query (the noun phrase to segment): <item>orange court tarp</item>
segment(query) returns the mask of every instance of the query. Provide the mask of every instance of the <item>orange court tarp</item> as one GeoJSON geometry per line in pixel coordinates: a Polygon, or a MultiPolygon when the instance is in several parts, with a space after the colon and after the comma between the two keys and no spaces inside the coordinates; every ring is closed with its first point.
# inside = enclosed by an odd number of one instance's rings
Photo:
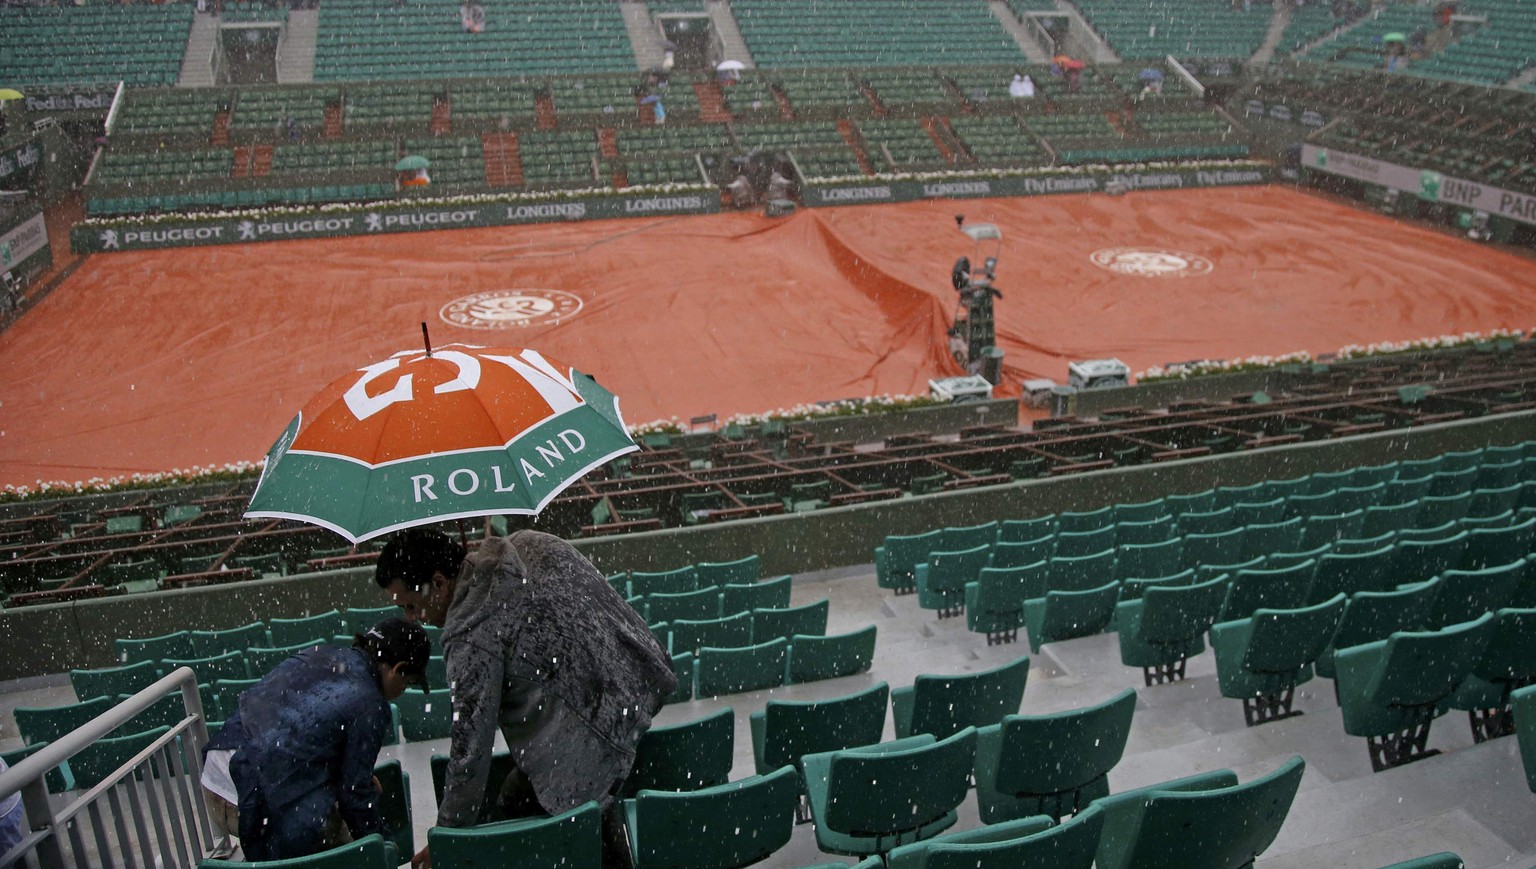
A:
{"type": "Polygon", "coordinates": [[[1134,371],[1173,361],[1332,351],[1349,345],[1536,325],[1535,264],[1528,258],[1278,186],[928,202],[810,210],[780,220],[749,213],[482,229],[96,255],[0,338],[0,484],[84,479],[259,459],[311,394],[348,371],[421,343],[419,322],[428,322],[434,342],[531,347],[577,366],[619,396],[628,422],[767,411],[825,399],[927,392],[928,379],[961,373],[948,354],[945,333],[957,306],[949,275],[955,258],[976,253],[952,217],[997,224],[1003,233],[996,313],[1008,395],[1028,376],[1065,381],[1071,360],[1118,357],[1134,371]],[[440,314],[458,299],[497,290],[558,290],[580,301],[528,326],[490,330],[452,325],[440,314]]]}

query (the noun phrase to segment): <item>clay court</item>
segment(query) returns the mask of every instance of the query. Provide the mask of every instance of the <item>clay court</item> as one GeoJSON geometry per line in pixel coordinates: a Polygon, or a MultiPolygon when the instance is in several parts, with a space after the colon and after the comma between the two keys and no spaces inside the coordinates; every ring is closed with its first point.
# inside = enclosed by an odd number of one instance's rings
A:
{"type": "Polygon", "coordinates": [[[887,393],[926,393],[929,378],[961,373],[947,355],[944,333],[955,310],[949,265],[973,247],[955,228],[953,215],[996,223],[1005,235],[998,278],[997,341],[1006,354],[1003,394],[1016,394],[1021,378],[1048,377],[1064,383],[1070,360],[1118,356],[1134,371],[1173,361],[1336,350],[1345,345],[1536,325],[1536,264],[1524,257],[1276,186],[1163,192],[930,202],[808,210],[778,221],[751,214],[624,220],[95,255],[0,338],[0,483],[68,480],[257,459],[313,391],[349,370],[420,343],[419,322],[428,321],[434,341],[531,346],[589,372],[620,396],[627,421],[764,411],[819,400],[887,393]],[[466,328],[443,319],[444,307],[479,292],[544,289],[557,306],[511,329],[466,328]],[[1095,252],[1134,248],[1129,260],[1100,253],[1100,260],[1139,266],[1131,274],[1094,264],[1095,252]]]}

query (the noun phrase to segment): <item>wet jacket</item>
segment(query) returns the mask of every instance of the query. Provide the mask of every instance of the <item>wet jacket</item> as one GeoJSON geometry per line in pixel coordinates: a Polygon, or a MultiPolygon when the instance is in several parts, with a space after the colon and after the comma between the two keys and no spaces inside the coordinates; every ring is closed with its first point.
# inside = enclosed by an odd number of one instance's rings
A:
{"type": "Polygon", "coordinates": [[[520,770],[529,778],[542,809],[554,815],[593,799],[605,805],[631,771],[636,743],[676,684],[669,657],[641,618],[585,558],[561,538],[524,530],[508,538],[489,538],[465,560],[447,616],[442,636],[455,716],[450,757],[437,823],[443,826],[473,826],[485,792],[496,730],[499,726],[520,770]]]}
{"type": "Polygon", "coordinates": [[[247,792],[259,789],[266,810],[273,815],[302,806],[326,813],[334,803],[354,838],[389,832],[376,806],[377,792],[373,784],[373,767],[392,720],[375,667],[360,650],[323,646],[303,651],[279,664],[262,681],[240,694],[237,711],[228,717],[220,733],[208,743],[208,750],[234,749],[243,762],[230,770],[244,803],[247,792]]]}

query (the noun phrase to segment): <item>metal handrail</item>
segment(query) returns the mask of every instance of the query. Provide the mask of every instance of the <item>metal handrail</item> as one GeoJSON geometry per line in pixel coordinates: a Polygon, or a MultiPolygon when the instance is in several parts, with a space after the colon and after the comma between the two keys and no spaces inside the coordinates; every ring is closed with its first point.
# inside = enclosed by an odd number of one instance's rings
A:
{"type": "MultiPolygon", "coordinates": [[[[62,837],[68,834],[78,838],[78,828],[69,823],[86,810],[99,815],[95,802],[104,795],[115,799],[114,787],[127,775],[186,733],[191,737],[184,754],[186,778],[194,782],[201,782],[202,751],[209,739],[195,672],[182,666],[86,724],[50,743],[0,775],[0,801],[20,793],[30,833],[16,848],[0,857],[0,866],[10,866],[34,850],[43,867],[66,866],[62,837]],[[64,809],[55,812],[44,781],[49,772],[145,711],[179,687],[187,716],[107,779],[87,791],[64,809]]],[[[200,799],[192,811],[201,818],[204,836],[197,836],[199,847],[209,830],[200,799]]],[[[185,856],[185,840],[178,837],[177,845],[185,856]]],[[[180,833],[179,822],[173,818],[173,825],[180,833]]],[[[148,831],[139,823],[141,835],[148,831]]]]}

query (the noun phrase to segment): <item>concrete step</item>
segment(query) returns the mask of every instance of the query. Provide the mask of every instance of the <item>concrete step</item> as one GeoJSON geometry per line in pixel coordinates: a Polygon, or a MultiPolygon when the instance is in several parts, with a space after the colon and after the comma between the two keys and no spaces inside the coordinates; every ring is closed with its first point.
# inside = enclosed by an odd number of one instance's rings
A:
{"type": "Polygon", "coordinates": [[[619,6],[623,16],[638,70],[645,71],[659,69],[663,61],[664,52],[661,31],[652,18],[646,4],[642,2],[620,2],[619,6]]]}
{"type": "Polygon", "coordinates": [[[712,25],[722,45],[723,59],[739,60],[747,68],[754,68],[755,64],[728,3],[723,0],[706,0],[706,10],[710,16],[712,25]]]}
{"type": "Polygon", "coordinates": [[[1268,64],[1272,59],[1279,45],[1284,31],[1291,19],[1294,8],[1288,4],[1284,5],[1277,3],[1268,28],[1264,42],[1249,60],[1250,64],[1257,65],[1268,64]]]}
{"type": "Polygon", "coordinates": [[[279,83],[308,83],[313,81],[319,13],[317,9],[297,9],[290,11],[280,49],[277,79],[279,83]]]}
{"type": "Polygon", "coordinates": [[[1045,64],[1050,62],[1048,48],[1040,44],[1029,30],[1015,15],[1005,0],[991,0],[988,4],[994,16],[1014,40],[1031,63],[1045,64]]]}
{"type": "Polygon", "coordinates": [[[178,79],[178,87],[209,87],[216,84],[212,59],[217,44],[220,19],[211,13],[194,14],[178,79]]]}

